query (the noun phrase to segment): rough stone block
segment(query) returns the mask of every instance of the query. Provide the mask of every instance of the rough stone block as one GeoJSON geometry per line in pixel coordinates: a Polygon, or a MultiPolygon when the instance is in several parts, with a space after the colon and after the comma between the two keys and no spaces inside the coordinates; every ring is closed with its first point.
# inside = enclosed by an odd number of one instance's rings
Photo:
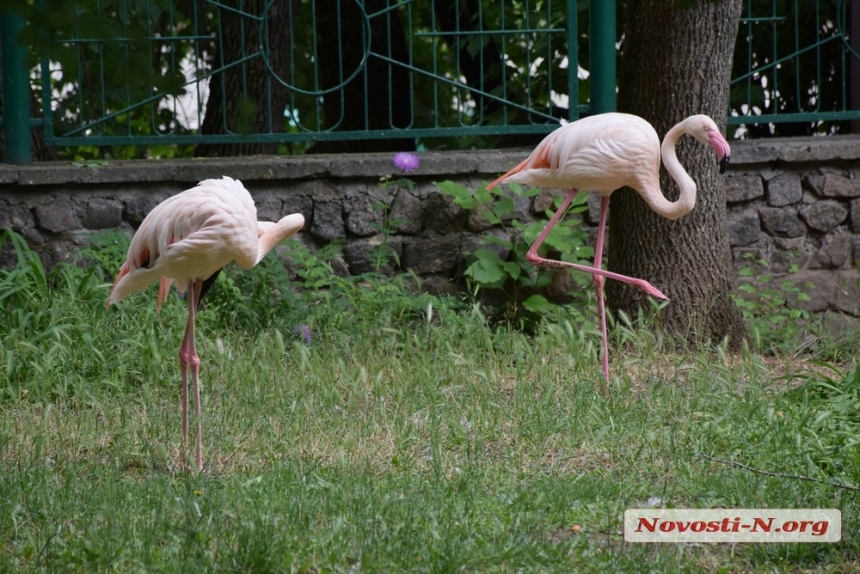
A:
{"type": "Polygon", "coordinates": [[[261,194],[254,194],[254,198],[258,220],[263,221],[279,221],[283,202],[281,198],[265,194],[261,198],[261,194]]]}
{"type": "Polygon", "coordinates": [[[768,260],[770,264],[770,271],[774,273],[781,273],[786,272],[793,266],[799,268],[803,268],[817,256],[817,248],[809,243],[806,237],[798,237],[796,238],[773,238],[774,249],[768,255],[768,260]]]}
{"type": "Polygon", "coordinates": [[[823,200],[813,204],[804,205],[800,210],[800,215],[812,229],[827,233],[846,220],[848,213],[848,209],[839,202],[834,200],[823,200]]]}
{"type": "Polygon", "coordinates": [[[393,201],[389,216],[394,231],[408,235],[413,235],[419,233],[421,229],[423,214],[423,207],[421,201],[408,190],[404,189],[399,189],[393,201]]]}
{"type": "Polygon", "coordinates": [[[36,224],[39,228],[55,233],[61,233],[71,231],[78,228],[79,224],[74,205],[68,196],[60,196],[47,203],[40,204],[34,208],[34,213],[36,224]]]}
{"type": "Polygon", "coordinates": [[[394,237],[389,237],[387,241],[381,233],[372,237],[351,241],[343,247],[343,257],[352,275],[376,271],[379,263],[379,272],[391,274],[398,270],[397,262],[402,257],[402,238],[394,237]],[[378,250],[391,250],[382,252],[381,257],[378,250]]]}
{"type": "Polygon", "coordinates": [[[834,295],[832,306],[833,309],[856,316],[860,316],[860,272],[854,269],[850,270],[844,270],[836,272],[834,295]]]}
{"type": "Polygon", "coordinates": [[[759,210],[760,217],[766,231],[770,234],[777,237],[799,237],[806,234],[806,226],[801,220],[793,208],[762,207],[759,210]]]}
{"type": "Polygon", "coordinates": [[[731,176],[726,178],[726,199],[728,203],[741,202],[759,198],[764,195],[764,188],[762,178],[757,176],[731,176]]]}
{"type": "MultiPolygon", "coordinates": [[[[599,223],[600,211],[602,196],[597,193],[588,193],[587,202],[588,210],[584,212],[589,222],[595,225],[599,223]]],[[[607,224],[608,222],[608,214],[607,216],[607,224]]]]}
{"type": "Polygon", "coordinates": [[[808,178],[808,183],[817,194],[822,197],[833,198],[853,198],[860,197],[860,187],[857,182],[846,177],[834,174],[826,174],[823,176],[808,178]]]}
{"type": "Polygon", "coordinates": [[[119,227],[122,221],[122,217],[123,207],[121,202],[117,200],[98,198],[93,198],[88,201],[85,214],[81,221],[83,227],[93,230],[119,227]]]}
{"type": "Polygon", "coordinates": [[[31,227],[34,225],[33,216],[29,207],[23,204],[13,205],[4,204],[0,204],[0,230],[9,229],[20,230],[26,227],[31,227]]]}
{"type": "Polygon", "coordinates": [[[850,252],[852,248],[852,235],[846,232],[842,232],[826,239],[825,243],[818,252],[816,258],[816,266],[823,268],[838,268],[844,265],[848,260],[850,252]]]}
{"type": "Polygon", "coordinates": [[[792,174],[783,174],[775,177],[767,182],[766,197],[768,205],[775,207],[783,206],[798,202],[802,199],[802,189],[799,175],[792,174]]]}
{"type": "Polygon", "coordinates": [[[425,237],[405,239],[403,247],[402,266],[413,271],[418,274],[435,273],[443,273],[451,271],[456,265],[460,249],[460,234],[439,235],[432,233],[425,237]]]}
{"type": "Polygon", "coordinates": [[[133,227],[137,228],[146,216],[150,212],[162,201],[162,197],[146,193],[134,195],[125,201],[125,218],[133,227]]]}
{"type": "Polygon", "coordinates": [[[794,266],[797,268],[803,268],[811,256],[807,253],[806,249],[802,249],[795,251],[791,251],[776,249],[769,254],[769,266],[768,271],[774,273],[786,273],[794,266]]]}
{"type": "Polygon", "coordinates": [[[556,197],[565,195],[561,190],[551,189],[543,189],[533,200],[532,213],[536,215],[543,216],[545,212],[553,207],[553,203],[556,197]]]}
{"type": "Polygon", "coordinates": [[[741,211],[728,213],[728,229],[730,246],[735,247],[750,245],[761,238],[761,227],[760,218],[758,213],[754,208],[749,208],[741,211]]]}
{"type": "Polygon", "coordinates": [[[860,236],[853,236],[851,241],[853,246],[852,248],[853,252],[853,264],[855,267],[860,266],[860,236]]]}
{"type": "Polygon", "coordinates": [[[462,231],[465,225],[467,215],[466,211],[456,204],[452,198],[442,193],[437,193],[430,194],[424,203],[423,223],[423,227],[427,230],[442,234],[462,231]]]}
{"type": "Polygon", "coordinates": [[[860,233],[860,199],[856,199],[851,201],[849,205],[850,217],[850,226],[851,230],[855,233],[860,233]]]}
{"type": "Polygon", "coordinates": [[[494,224],[486,218],[484,214],[491,214],[491,207],[489,204],[485,204],[473,209],[468,210],[466,222],[466,230],[473,232],[480,232],[490,229],[494,224]]]}
{"type": "Polygon", "coordinates": [[[821,174],[811,174],[803,177],[803,183],[804,189],[811,191],[805,193],[804,202],[813,202],[819,200],[819,190],[823,188],[824,182],[824,176],[821,174]],[[807,198],[811,196],[811,200],[807,198]]]}
{"type": "Polygon", "coordinates": [[[312,222],[309,231],[313,236],[326,241],[331,241],[345,236],[343,209],[340,196],[336,191],[319,182],[315,189],[312,222]]]}
{"type": "Polygon", "coordinates": [[[344,222],[348,231],[360,237],[370,236],[381,231],[384,221],[384,213],[379,204],[385,202],[381,194],[365,190],[352,190],[347,192],[344,203],[347,212],[344,222]]]}
{"type": "Polygon", "coordinates": [[[306,228],[312,220],[313,212],[313,198],[307,195],[299,193],[290,193],[283,198],[279,218],[295,213],[299,213],[304,216],[306,223],[306,228]]]}
{"type": "Polygon", "coordinates": [[[526,222],[530,217],[530,210],[531,198],[521,195],[515,195],[513,198],[513,212],[511,216],[505,218],[505,221],[510,221],[515,219],[521,222],[526,222]]]}
{"type": "Polygon", "coordinates": [[[785,278],[790,282],[791,286],[808,296],[809,300],[800,300],[795,293],[786,293],[787,305],[792,308],[801,309],[812,312],[819,312],[828,309],[835,296],[836,286],[833,280],[833,272],[824,270],[811,270],[807,269],[793,274],[786,275],[785,278]]]}

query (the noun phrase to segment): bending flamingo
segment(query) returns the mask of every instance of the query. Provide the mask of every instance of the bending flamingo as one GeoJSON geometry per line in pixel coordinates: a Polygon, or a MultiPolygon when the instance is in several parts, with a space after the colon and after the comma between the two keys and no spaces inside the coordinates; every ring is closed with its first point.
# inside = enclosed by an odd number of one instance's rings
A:
{"type": "Polygon", "coordinates": [[[564,125],[548,135],[526,160],[487,186],[489,190],[501,183],[515,182],[542,187],[572,189],[527,253],[527,260],[537,266],[571,269],[587,272],[594,276],[602,338],[602,365],[605,382],[609,384],[608,342],[603,292],[604,277],[631,284],[648,294],[661,299],[668,299],[663,293],[646,281],[602,270],[601,266],[606,220],[611,192],[624,186],[633,187],[654,211],[668,219],[675,220],[690,212],[695,205],[697,186],[678,161],[675,151],[676,141],[685,133],[714,148],[720,168],[720,173],[724,173],[731,154],[730,147],[713,120],[705,115],[690,116],[670,129],[661,145],[653,126],[640,117],[621,113],[608,113],[592,116],[564,125]],[[546,259],[538,255],[538,250],[552,228],[561,218],[580,188],[601,194],[601,204],[593,267],[546,259]],[[661,157],[667,170],[680,189],[678,201],[667,201],[660,188],[659,172],[661,157]]]}
{"type": "Polygon", "coordinates": [[[199,472],[203,470],[202,438],[199,381],[199,362],[195,342],[195,318],[201,299],[223,267],[234,260],[241,268],[248,269],[259,263],[270,250],[303,227],[305,218],[300,214],[292,214],[275,223],[257,221],[255,204],[249,193],[239,181],[224,176],[221,180],[207,180],[162,202],[147,215],[132,239],[126,262],[122,265],[108,299],[106,307],[160,279],[157,303],[158,310],[166,299],[173,281],[181,294],[188,290],[189,314],[184,338],[179,353],[182,376],[182,452],[181,467],[185,466],[188,437],[188,371],[190,366],[194,388],[197,435],[196,461],[199,472]]]}

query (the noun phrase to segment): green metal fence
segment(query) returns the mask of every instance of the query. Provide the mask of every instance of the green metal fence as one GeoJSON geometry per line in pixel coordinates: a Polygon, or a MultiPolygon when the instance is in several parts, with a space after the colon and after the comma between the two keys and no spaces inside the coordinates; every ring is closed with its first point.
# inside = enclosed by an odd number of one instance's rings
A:
{"type": "Polygon", "coordinates": [[[860,120],[860,2],[847,0],[744,0],[744,7],[735,50],[729,125],[742,126],[737,135],[749,137],[841,133],[849,131],[849,120],[860,120]]]}
{"type": "MultiPolygon", "coordinates": [[[[49,146],[66,146],[322,142],[328,140],[378,140],[544,133],[558,125],[559,118],[574,119],[588,107],[579,102],[577,0],[430,0],[247,0],[228,5],[218,0],[190,1],[177,0],[141,1],[79,0],[59,25],[54,18],[49,35],[60,40],[41,47],[41,96],[45,102],[44,135],[49,146]]],[[[603,81],[614,88],[614,68],[603,81]]]]}
{"type": "MultiPolygon", "coordinates": [[[[20,164],[29,160],[31,102],[26,70],[38,70],[32,79],[44,117],[39,119],[47,146],[197,146],[240,145],[324,147],[327,142],[366,141],[368,149],[387,141],[398,147],[453,142],[457,145],[491,145],[496,137],[546,133],[557,126],[559,120],[615,109],[616,13],[610,0],[247,0],[42,0],[43,10],[31,9],[23,49],[13,42],[23,27],[23,17],[7,12],[2,15],[5,161],[20,164]]],[[[847,121],[860,119],[860,49],[848,32],[853,25],[860,38],[860,2],[832,1],[746,0],[736,50],[730,122],[741,137],[849,130],[847,121]]]]}

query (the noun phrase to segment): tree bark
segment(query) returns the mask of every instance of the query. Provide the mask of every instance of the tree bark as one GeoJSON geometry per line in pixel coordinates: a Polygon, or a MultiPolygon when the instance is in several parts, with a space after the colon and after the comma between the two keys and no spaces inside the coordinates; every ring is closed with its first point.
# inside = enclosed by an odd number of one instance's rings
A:
{"type": "MultiPolygon", "coordinates": [[[[282,132],[285,121],[284,111],[289,100],[289,90],[272,77],[262,57],[258,56],[242,64],[236,65],[212,76],[201,133],[205,134],[282,132]]],[[[291,40],[289,35],[292,0],[282,0],[272,4],[266,16],[268,23],[268,45],[262,38],[262,25],[258,22],[225,9],[217,9],[215,23],[220,20],[221,43],[215,42],[208,48],[212,51],[211,65],[215,69],[229,65],[258,50],[266,50],[273,70],[282,79],[289,79],[291,40]]],[[[277,152],[279,143],[251,143],[234,144],[199,144],[194,153],[198,156],[218,156],[272,154],[277,152]]],[[[264,0],[245,0],[239,5],[246,14],[263,15],[264,0]]]]}
{"type": "MultiPolygon", "coordinates": [[[[665,329],[693,343],[705,339],[717,343],[728,336],[731,348],[737,348],[746,335],[742,316],[730,296],[733,288],[733,272],[726,221],[725,186],[712,149],[685,135],[677,144],[678,158],[699,187],[695,209],[677,221],[670,221],[651,211],[634,190],[624,188],[612,194],[608,259],[612,271],[646,279],[667,294],[670,301],[660,316],[665,329]]],[[[619,110],[639,115],[651,123],[662,138],[673,125],[690,115],[704,113],[725,129],[732,58],[742,5],[741,0],[699,1],[690,9],[678,8],[675,0],[639,0],[627,3],[626,26],[621,58],[618,99],[619,110]]],[[[634,315],[647,297],[631,286],[610,280],[606,285],[607,302],[611,309],[634,315]]],[[[670,201],[678,197],[677,185],[661,167],[661,187],[670,201]]]]}
{"type": "MultiPolygon", "coordinates": [[[[480,38],[481,48],[476,51],[473,44],[469,42],[470,36],[462,34],[476,32],[476,23],[481,24],[477,19],[481,12],[481,6],[479,0],[437,0],[434,4],[434,13],[440,30],[449,33],[442,37],[451,50],[457,54],[458,72],[466,78],[466,84],[487,93],[492,93],[501,87],[501,68],[503,60],[493,36],[480,38]]],[[[485,98],[480,94],[475,94],[474,97],[482,118],[487,119],[501,108],[501,102],[491,98],[485,98]]]]}
{"type": "MultiPolygon", "coordinates": [[[[409,127],[412,122],[411,77],[407,68],[370,56],[364,62],[363,69],[341,89],[326,94],[322,100],[326,126],[343,131],[384,130],[409,127]]],[[[361,64],[365,54],[363,39],[363,15],[354,2],[342,2],[338,0],[317,0],[319,70],[322,86],[337,86],[361,64]]],[[[399,62],[408,62],[408,46],[399,11],[395,10],[382,17],[377,16],[370,19],[370,51],[399,62]]],[[[415,138],[385,139],[371,137],[363,140],[316,142],[306,153],[338,153],[411,151],[415,149],[415,138]]],[[[384,0],[364,0],[364,13],[372,14],[383,10],[388,6],[384,0]]]]}

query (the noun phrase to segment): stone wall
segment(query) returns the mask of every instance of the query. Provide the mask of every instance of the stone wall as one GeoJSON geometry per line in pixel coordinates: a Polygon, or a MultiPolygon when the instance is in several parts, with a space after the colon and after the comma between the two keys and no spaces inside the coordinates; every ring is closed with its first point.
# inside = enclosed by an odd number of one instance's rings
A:
{"type": "MultiPolygon", "coordinates": [[[[22,234],[48,265],[73,257],[92,231],[115,228],[131,233],[157,202],[204,179],[229,175],[243,181],[257,202],[259,219],[273,219],[299,211],[306,217],[306,226],[297,238],[313,248],[335,240],[343,242],[343,271],[358,273],[372,269],[370,250],[381,242],[385,204],[392,233],[387,240],[400,258],[401,266],[427,278],[429,285],[443,290],[465,267],[465,254],[482,246],[485,235],[502,233],[478,216],[462,211],[433,182],[451,179],[474,189],[523,160],[528,150],[421,153],[421,168],[408,175],[416,184],[412,190],[382,184],[382,179],[394,172],[390,154],[296,157],[271,157],[125,162],[80,167],[65,163],[49,163],[23,167],[0,165],[0,229],[12,228],[22,234]]],[[[801,271],[787,276],[814,297],[800,304],[815,312],[829,309],[858,315],[860,287],[860,138],[847,137],[735,142],[727,182],[727,202],[732,250],[737,270],[749,265],[746,253],[766,261],[772,271],[782,273],[794,262],[801,271]]],[[[522,221],[531,220],[549,206],[551,192],[517,203],[515,216],[522,221]]],[[[583,222],[593,237],[598,204],[593,197],[583,222]]],[[[0,255],[0,265],[10,265],[13,255],[7,247],[0,255]]]]}
{"type": "Polygon", "coordinates": [[[735,143],[733,147],[732,168],[727,177],[727,202],[729,233],[735,269],[749,267],[764,270],[752,264],[753,260],[762,260],[780,283],[784,277],[810,296],[809,301],[797,301],[796,305],[811,311],[835,311],[856,315],[860,314],[860,152],[860,138],[846,136],[834,138],[798,138],[735,143]],[[795,265],[798,272],[786,273],[795,265]]]}

